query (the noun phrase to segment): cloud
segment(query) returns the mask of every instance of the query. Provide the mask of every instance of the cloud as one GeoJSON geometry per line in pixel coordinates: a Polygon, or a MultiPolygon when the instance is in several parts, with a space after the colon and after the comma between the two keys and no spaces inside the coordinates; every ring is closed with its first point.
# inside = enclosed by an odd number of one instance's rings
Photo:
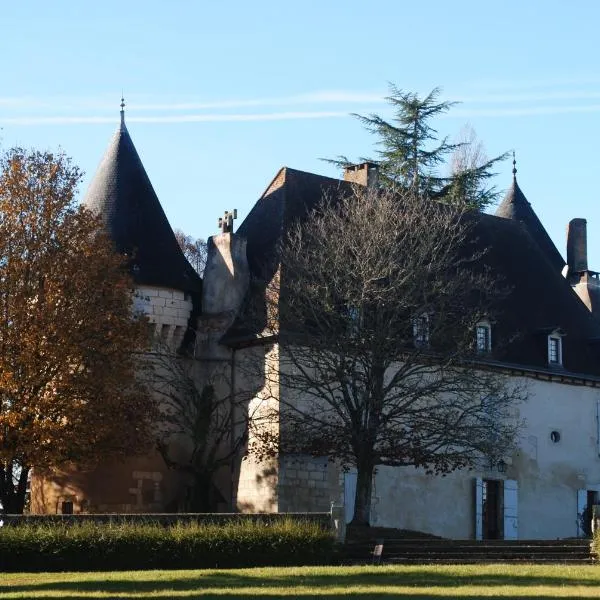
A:
{"type": "MultiPolygon", "coordinates": [[[[316,90],[284,96],[253,98],[234,98],[209,101],[180,101],[144,102],[142,94],[126,106],[127,121],[131,123],[174,123],[287,121],[306,119],[327,119],[347,117],[349,112],[390,114],[385,99],[385,92],[346,90],[316,90]]],[[[586,89],[585,83],[600,83],[600,78],[581,78],[571,80],[504,82],[479,82],[470,85],[465,84],[464,88],[478,89],[481,93],[446,95],[446,99],[462,102],[445,116],[452,117],[516,118],[523,116],[592,113],[599,112],[600,89],[596,86],[586,89]],[[577,82],[568,89],[564,87],[568,81],[577,82]]],[[[38,98],[29,96],[15,97],[0,97],[0,124],[21,126],[106,124],[118,122],[118,101],[108,103],[106,95],[73,97],[57,96],[38,98]]]]}
{"type": "MultiPolygon", "coordinates": [[[[233,114],[199,114],[144,116],[131,116],[127,118],[127,122],[144,123],[183,123],[206,122],[232,122],[275,121],[309,119],[341,118],[350,116],[347,111],[293,111],[291,112],[253,113],[233,114]]],[[[29,126],[38,125],[67,125],[116,123],[116,117],[94,116],[55,116],[51,117],[43,116],[0,117],[0,124],[29,126]]]]}
{"type": "Polygon", "coordinates": [[[321,104],[341,104],[380,103],[384,102],[384,95],[379,93],[359,92],[340,90],[323,90],[294,95],[279,97],[272,97],[249,99],[229,99],[207,102],[161,103],[139,103],[133,102],[127,107],[132,110],[147,111],[164,111],[223,109],[266,106],[264,107],[321,104]]]}

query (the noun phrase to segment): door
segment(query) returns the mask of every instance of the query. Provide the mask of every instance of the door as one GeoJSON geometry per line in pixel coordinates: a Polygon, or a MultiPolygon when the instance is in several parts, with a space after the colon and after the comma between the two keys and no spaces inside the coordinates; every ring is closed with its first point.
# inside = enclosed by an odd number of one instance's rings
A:
{"type": "Polygon", "coordinates": [[[503,511],[503,520],[504,540],[514,540],[518,539],[518,482],[514,480],[505,480],[503,498],[504,502],[503,511]]]}
{"type": "Polygon", "coordinates": [[[356,471],[351,471],[344,474],[344,494],[345,516],[346,523],[349,523],[352,519],[354,515],[355,500],[357,480],[357,475],[356,471]]]}
{"type": "Polygon", "coordinates": [[[503,502],[503,497],[502,493],[503,487],[503,483],[501,480],[489,479],[484,480],[483,497],[483,538],[492,540],[503,539],[503,514],[502,510],[503,502]]]}
{"type": "Polygon", "coordinates": [[[518,539],[518,483],[514,480],[500,480],[475,478],[475,539],[479,540],[486,539],[518,539]]]}

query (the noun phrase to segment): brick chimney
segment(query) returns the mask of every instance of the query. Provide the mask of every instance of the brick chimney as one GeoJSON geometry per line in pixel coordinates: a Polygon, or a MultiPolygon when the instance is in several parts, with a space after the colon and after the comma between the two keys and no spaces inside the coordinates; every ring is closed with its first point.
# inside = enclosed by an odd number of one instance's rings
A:
{"type": "Polygon", "coordinates": [[[359,164],[347,166],[344,172],[344,180],[353,183],[372,188],[376,187],[378,183],[378,168],[377,164],[370,162],[364,162],[359,164]]]}
{"type": "Polygon", "coordinates": [[[567,227],[567,263],[569,270],[569,274],[580,273],[588,270],[587,259],[587,223],[586,219],[580,218],[575,218],[570,221],[567,227]]]}
{"type": "Polygon", "coordinates": [[[599,273],[589,270],[587,260],[587,220],[582,218],[575,218],[570,221],[567,228],[567,264],[563,272],[568,281],[575,292],[586,306],[596,317],[600,319],[600,280],[599,273]]]}

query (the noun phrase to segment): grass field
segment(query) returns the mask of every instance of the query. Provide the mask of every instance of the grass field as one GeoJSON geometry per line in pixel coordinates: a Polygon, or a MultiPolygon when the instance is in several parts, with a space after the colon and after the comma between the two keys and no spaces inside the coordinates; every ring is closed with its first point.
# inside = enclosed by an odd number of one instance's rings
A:
{"type": "Polygon", "coordinates": [[[573,566],[508,565],[497,564],[482,566],[411,566],[267,568],[238,570],[154,571],[96,573],[0,574],[0,599],[29,598],[59,598],[69,600],[81,600],[91,598],[137,599],[154,598],[217,598],[221,600],[266,597],[272,600],[297,597],[301,598],[340,599],[348,596],[360,599],[414,598],[420,600],[447,598],[462,598],[471,599],[496,597],[525,599],[576,598],[581,599],[600,598],[600,567],[591,565],[573,566]]]}

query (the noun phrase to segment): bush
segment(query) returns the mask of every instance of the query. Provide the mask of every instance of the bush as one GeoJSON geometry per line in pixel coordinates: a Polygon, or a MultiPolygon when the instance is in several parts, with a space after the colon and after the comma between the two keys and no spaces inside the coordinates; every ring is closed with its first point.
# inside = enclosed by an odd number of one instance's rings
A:
{"type": "Polygon", "coordinates": [[[600,529],[596,529],[596,531],[594,532],[591,544],[591,551],[592,555],[594,555],[596,559],[600,558],[600,529]]]}
{"type": "Polygon", "coordinates": [[[26,525],[0,528],[0,571],[70,571],[209,568],[290,565],[326,564],[334,559],[335,545],[332,535],[316,523],[288,519],[271,523],[242,520],[221,524],[177,523],[167,527],[154,523],[134,523],[100,524],[89,522],[74,525],[58,524],[26,525]]]}

